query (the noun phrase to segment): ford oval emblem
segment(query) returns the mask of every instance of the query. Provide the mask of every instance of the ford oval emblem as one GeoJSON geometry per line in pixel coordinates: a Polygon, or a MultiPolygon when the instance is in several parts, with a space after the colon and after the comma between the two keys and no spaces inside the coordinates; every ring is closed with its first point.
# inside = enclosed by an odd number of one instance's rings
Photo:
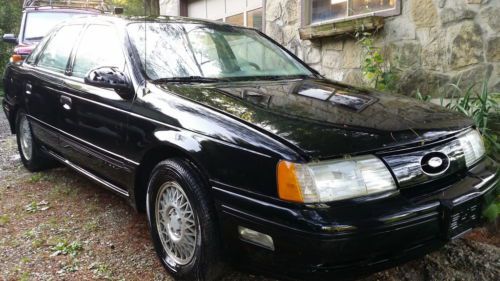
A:
{"type": "Polygon", "coordinates": [[[441,152],[430,152],[422,157],[420,163],[422,171],[426,174],[430,176],[435,176],[440,175],[446,172],[450,166],[450,161],[447,155],[441,152]]]}
{"type": "Polygon", "coordinates": [[[428,165],[433,168],[437,168],[441,166],[443,162],[443,160],[441,158],[437,157],[432,157],[432,158],[428,160],[428,165]]]}

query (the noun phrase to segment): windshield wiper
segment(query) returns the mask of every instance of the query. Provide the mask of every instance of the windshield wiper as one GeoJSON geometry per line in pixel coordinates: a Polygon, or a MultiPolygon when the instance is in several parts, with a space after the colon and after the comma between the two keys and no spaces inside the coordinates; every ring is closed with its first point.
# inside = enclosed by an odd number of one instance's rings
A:
{"type": "Polygon", "coordinates": [[[301,79],[314,78],[314,76],[305,74],[303,75],[262,75],[243,77],[237,77],[239,78],[243,78],[247,80],[257,80],[255,81],[262,80],[269,80],[273,81],[288,80],[301,79]]]}
{"type": "Polygon", "coordinates": [[[186,76],[184,77],[177,77],[161,78],[153,80],[153,83],[164,83],[175,82],[188,83],[192,82],[199,83],[212,83],[216,82],[227,81],[228,80],[217,78],[213,78],[198,76],[186,76]]]}

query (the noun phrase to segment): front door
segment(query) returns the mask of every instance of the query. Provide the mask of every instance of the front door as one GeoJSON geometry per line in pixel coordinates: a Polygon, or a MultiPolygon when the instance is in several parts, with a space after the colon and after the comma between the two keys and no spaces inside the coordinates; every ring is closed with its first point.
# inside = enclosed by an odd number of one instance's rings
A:
{"type": "Polygon", "coordinates": [[[131,105],[131,101],[122,98],[112,89],[99,88],[84,83],[84,78],[91,69],[104,66],[113,66],[125,70],[125,57],[120,39],[116,34],[114,27],[106,25],[90,25],[84,32],[80,42],[74,53],[74,60],[71,66],[71,76],[64,81],[61,99],[63,106],[59,110],[59,116],[60,127],[66,134],[61,137],[60,141],[66,158],[103,179],[122,189],[117,191],[125,195],[127,190],[133,183],[133,171],[135,167],[135,163],[123,157],[124,153],[124,144],[127,138],[126,131],[126,126],[128,118],[127,112],[131,105]]]}

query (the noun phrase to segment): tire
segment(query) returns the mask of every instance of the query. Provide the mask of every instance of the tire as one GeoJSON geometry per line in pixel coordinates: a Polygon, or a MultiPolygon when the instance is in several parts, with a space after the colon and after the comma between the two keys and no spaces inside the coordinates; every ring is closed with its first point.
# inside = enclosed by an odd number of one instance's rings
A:
{"type": "Polygon", "coordinates": [[[33,135],[30,123],[24,110],[19,109],[17,113],[16,118],[16,135],[18,148],[21,159],[24,166],[31,172],[35,172],[47,169],[53,167],[54,161],[42,151],[41,147],[33,135]]]}
{"type": "Polygon", "coordinates": [[[206,186],[195,167],[185,160],[177,158],[161,162],[154,168],[148,184],[147,197],[147,213],[149,225],[155,249],[160,260],[168,272],[177,280],[193,280],[208,281],[217,280],[222,275],[224,266],[222,262],[220,237],[217,225],[215,211],[206,186]]]}

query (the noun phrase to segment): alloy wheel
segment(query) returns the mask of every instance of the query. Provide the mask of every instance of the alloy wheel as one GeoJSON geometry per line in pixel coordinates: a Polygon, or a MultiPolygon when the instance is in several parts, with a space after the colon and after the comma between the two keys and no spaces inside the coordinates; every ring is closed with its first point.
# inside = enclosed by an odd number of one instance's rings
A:
{"type": "Polygon", "coordinates": [[[198,233],[198,227],[194,212],[188,198],[179,183],[174,181],[170,181],[163,184],[160,188],[157,197],[155,206],[156,218],[156,225],[160,238],[162,244],[167,254],[167,262],[182,265],[188,264],[192,259],[195,253],[198,233]]]}

